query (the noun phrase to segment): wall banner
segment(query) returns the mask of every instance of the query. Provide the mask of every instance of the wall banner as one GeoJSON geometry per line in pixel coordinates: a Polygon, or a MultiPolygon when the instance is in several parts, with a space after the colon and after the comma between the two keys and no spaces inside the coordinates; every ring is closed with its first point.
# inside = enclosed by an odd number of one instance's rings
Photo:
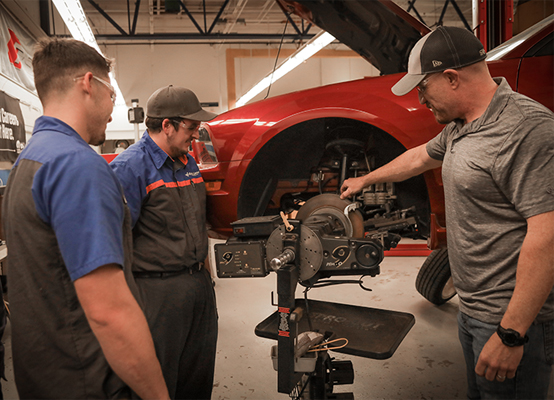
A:
{"type": "Polygon", "coordinates": [[[15,99],[4,92],[0,90],[0,161],[6,161],[15,162],[20,152],[22,151],[26,144],[25,126],[20,106],[19,100],[15,99]]]}
{"type": "Polygon", "coordinates": [[[34,77],[32,69],[32,58],[36,41],[27,31],[22,28],[4,8],[0,6],[0,70],[6,76],[30,90],[35,92],[34,77]]]}

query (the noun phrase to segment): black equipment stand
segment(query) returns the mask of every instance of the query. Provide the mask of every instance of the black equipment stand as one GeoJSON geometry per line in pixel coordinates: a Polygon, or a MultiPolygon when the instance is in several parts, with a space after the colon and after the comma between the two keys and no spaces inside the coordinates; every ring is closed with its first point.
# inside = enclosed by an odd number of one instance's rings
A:
{"type": "MultiPolygon", "coordinates": [[[[348,339],[348,346],[335,350],[341,353],[376,359],[385,359],[390,358],[416,321],[414,316],[406,313],[312,300],[295,299],[295,292],[298,280],[298,259],[285,264],[277,270],[277,280],[278,310],[256,326],[255,331],[256,336],[277,340],[277,354],[278,392],[290,394],[304,383],[311,400],[344,399],[353,399],[353,393],[332,393],[334,384],[349,384],[353,382],[353,370],[350,361],[333,361],[326,351],[318,352],[315,368],[308,376],[298,370],[298,359],[295,359],[295,340],[300,333],[312,330],[327,334],[330,339],[343,338],[348,339]]],[[[283,250],[288,249],[298,255],[300,224],[291,220],[292,229],[283,235],[283,250]]]]}

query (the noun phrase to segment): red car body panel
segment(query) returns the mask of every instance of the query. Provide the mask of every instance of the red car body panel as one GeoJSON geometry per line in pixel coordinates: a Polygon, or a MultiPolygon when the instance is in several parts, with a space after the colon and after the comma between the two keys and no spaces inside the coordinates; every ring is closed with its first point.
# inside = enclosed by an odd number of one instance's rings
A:
{"type": "MultiPolygon", "coordinates": [[[[211,219],[213,226],[219,230],[230,232],[229,223],[237,219],[237,200],[241,181],[250,161],[268,141],[285,129],[307,120],[325,117],[337,117],[353,119],[368,123],[389,133],[407,148],[411,148],[426,142],[437,134],[441,128],[435,121],[431,112],[419,104],[416,93],[412,93],[402,98],[397,98],[390,92],[390,88],[399,79],[399,75],[390,75],[383,77],[375,77],[312,89],[279,96],[222,114],[214,121],[207,124],[219,164],[216,168],[201,168],[202,174],[206,181],[223,179],[221,191],[210,193],[209,204],[211,212],[217,220],[211,219]],[[385,96],[376,96],[374,92],[383,93],[385,96]],[[256,120],[248,117],[253,115],[259,116],[256,120]]],[[[430,184],[436,186],[436,179],[432,178],[430,184]]]]}
{"type": "MultiPolygon", "coordinates": [[[[221,183],[220,189],[208,193],[209,218],[214,230],[227,234],[231,234],[230,223],[236,220],[241,186],[245,174],[252,160],[269,141],[288,128],[309,120],[334,117],[360,121],[380,129],[400,142],[406,150],[427,142],[444,128],[436,122],[432,113],[424,106],[419,103],[416,91],[400,98],[392,94],[391,88],[403,75],[393,74],[388,76],[373,77],[300,91],[270,98],[226,112],[206,124],[218,162],[214,164],[199,163],[205,182],[217,181],[221,183]]],[[[514,89],[533,98],[553,110],[554,104],[552,88],[553,71],[553,56],[522,58],[535,44],[552,32],[554,24],[550,23],[547,28],[520,44],[497,61],[490,62],[489,67],[492,76],[504,76],[514,89]]],[[[428,242],[431,249],[445,246],[446,229],[445,231],[444,199],[440,169],[424,173],[429,201],[431,226],[428,242]]],[[[199,153],[198,142],[192,146],[199,153]]]]}

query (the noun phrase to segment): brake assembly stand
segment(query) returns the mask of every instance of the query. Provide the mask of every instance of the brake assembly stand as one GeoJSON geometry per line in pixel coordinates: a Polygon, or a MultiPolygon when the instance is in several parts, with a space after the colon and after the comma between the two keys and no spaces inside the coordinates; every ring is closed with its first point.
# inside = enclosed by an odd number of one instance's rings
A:
{"type": "Polygon", "coordinates": [[[293,310],[295,306],[295,290],[297,285],[298,275],[298,269],[296,265],[295,255],[298,254],[298,249],[300,226],[295,220],[291,225],[286,227],[288,232],[283,234],[283,255],[282,260],[286,264],[276,265],[279,321],[278,334],[278,391],[282,393],[290,393],[301,375],[294,372],[294,341],[297,334],[296,325],[292,316],[293,310]]]}
{"type": "Polygon", "coordinates": [[[287,394],[294,399],[326,400],[337,399],[354,399],[353,393],[333,393],[333,385],[352,384],[354,374],[351,361],[335,361],[327,352],[331,349],[340,353],[382,360],[391,357],[415,322],[413,315],[407,313],[321,301],[295,298],[295,292],[298,282],[311,288],[328,286],[335,284],[355,283],[365,290],[360,279],[352,280],[327,281],[318,286],[318,281],[333,276],[357,275],[374,277],[379,274],[384,252],[396,244],[397,239],[395,234],[384,234],[380,242],[374,238],[355,238],[336,230],[338,217],[345,217],[341,208],[339,214],[306,216],[303,220],[288,220],[283,216],[268,216],[244,218],[232,224],[234,236],[225,243],[214,245],[219,278],[256,277],[266,277],[272,269],[277,275],[278,309],[255,327],[256,336],[277,340],[277,344],[271,347],[272,366],[278,373],[278,392],[287,394]],[[340,338],[347,342],[342,346],[327,349],[326,340],[334,337],[336,341],[340,338]]]}
{"type": "Polygon", "coordinates": [[[296,372],[303,369],[296,354],[296,345],[298,337],[298,325],[303,315],[303,309],[295,305],[295,292],[298,280],[300,261],[296,255],[300,254],[301,226],[300,221],[291,220],[286,222],[286,233],[282,234],[283,250],[280,256],[272,260],[271,265],[277,274],[278,316],[277,368],[278,376],[278,392],[288,394],[295,398],[291,393],[305,391],[310,399],[354,399],[353,393],[340,393],[332,394],[334,384],[352,384],[354,375],[351,361],[339,362],[333,362],[326,351],[317,351],[317,356],[308,361],[314,361],[314,369],[308,367],[306,371],[296,372]],[[307,370],[310,374],[302,377],[307,370]],[[303,389],[298,387],[303,385],[303,389]]]}

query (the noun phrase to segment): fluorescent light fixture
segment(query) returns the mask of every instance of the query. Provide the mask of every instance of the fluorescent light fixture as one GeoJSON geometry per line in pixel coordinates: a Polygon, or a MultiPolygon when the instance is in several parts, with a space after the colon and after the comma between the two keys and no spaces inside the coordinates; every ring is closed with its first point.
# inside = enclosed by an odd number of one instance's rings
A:
{"type": "MultiPolygon", "coordinates": [[[[74,39],[84,42],[97,50],[101,55],[102,53],[96,41],[93,33],[87,20],[86,16],[79,0],[53,0],[53,2],[74,39]]],[[[115,78],[113,72],[109,72],[110,79],[116,93],[116,105],[125,105],[125,100],[115,78]]]]}
{"type": "Polygon", "coordinates": [[[87,21],[87,19],[79,0],[53,0],[53,1],[60,15],[68,28],[74,39],[82,41],[88,44],[96,49],[101,53],[91,29],[87,21]]]}
{"type": "Polygon", "coordinates": [[[239,107],[245,104],[270,85],[282,77],[319,51],[336,39],[328,32],[322,31],[314,37],[277,67],[276,69],[265,77],[236,102],[236,106],[239,107]]]}

